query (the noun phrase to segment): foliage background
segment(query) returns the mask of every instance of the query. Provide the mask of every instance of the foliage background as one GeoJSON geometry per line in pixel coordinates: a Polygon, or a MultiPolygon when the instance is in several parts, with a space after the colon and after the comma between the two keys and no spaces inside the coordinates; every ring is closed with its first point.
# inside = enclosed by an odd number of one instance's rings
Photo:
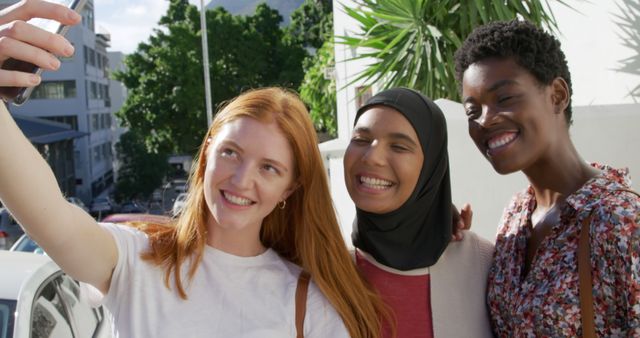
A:
{"type": "MultiPolygon", "coordinates": [[[[473,0],[356,0],[358,6],[354,8],[345,8],[347,14],[358,22],[360,33],[352,37],[338,37],[336,42],[355,48],[359,48],[360,54],[356,59],[369,58],[375,60],[350,83],[364,81],[366,89],[375,83],[384,88],[403,86],[416,89],[433,98],[447,98],[453,100],[459,100],[458,86],[454,76],[454,53],[468,34],[479,25],[499,20],[525,19],[537,25],[556,31],[557,26],[549,4],[551,0],[513,0],[495,1],[473,0]]],[[[564,5],[565,1],[556,0],[564,5]]]]}
{"type": "MultiPolygon", "coordinates": [[[[622,59],[617,70],[622,72],[640,76],[640,2],[632,0],[623,0],[616,3],[620,11],[621,15],[616,15],[618,25],[621,30],[620,36],[625,45],[631,52],[631,56],[622,59]]],[[[640,98],[640,83],[629,91],[628,95],[632,97],[637,103],[640,98]]]]}
{"type": "MultiPolygon", "coordinates": [[[[186,0],[172,0],[167,14],[160,19],[159,26],[148,42],[139,45],[137,51],[125,59],[126,72],[116,73],[116,78],[124,83],[129,90],[129,95],[118,115],[125,127],[132,128],[144,136],[144,143],[151,153],[194,153],[201,141],[207,126],[204,103],[204,91],[199,11],[186,0]]],[[[209,51],[211,62],[209,72],[212,85],[212,98],[215,105],[219,105],[249,88],[277,85],[293,88],[299,87],[303,77],[302,62],[307,55],[306,50],[292,39],[286,38],[284,30],[279,27],[282,18],[276,11],[263,4],[258,6],[253,16],[233,16],[220,7],[207,12],[209,51]]]]}
{"type": "MultiPolygon", "coordinates": [[[[141,158],[152,156],[167,158],[168,154],[195,154],[207,127],[205,107],[199,8],[189,4],[187,0],[171,0],[168,12],[159,20],[159,25],[147,42],[140,44],[135,52],[125,58],[125,71],[114,74],[115,78],[123,82],[129,92],[127,99],[117,115],[123,126],[132,131],[131,139],[124,138],[120,145],[122,149],[133,145],[141,158]]],[[[268,86],[299,87],[304,77],[303,60],[309,55],[301,38],[291,38],[289,31],[279,26],[282,20],[278,12],[261,3],[252,16],[235,16],[220,8],[207,11],[207,21],[210,62],[209,74],[211,79],[214,108],[247,89],[268,86]]],[[[130,153],[122,159],[124,167],[132,168],[143,164],[134,157],[136,153],[130,153]]],[[[131,183],[137,180],[135,170],[123,170],[118,181],[131,183]]],[[[131,195],[134,191],[127,188],[129,184],[117,182],[118,191],[131,195]]],[[[158,165],[156,169],[162,177],[168,173],[168,167],[158,165]]],[[[154,180],[144,182],[149,187],[154,180]]]]}

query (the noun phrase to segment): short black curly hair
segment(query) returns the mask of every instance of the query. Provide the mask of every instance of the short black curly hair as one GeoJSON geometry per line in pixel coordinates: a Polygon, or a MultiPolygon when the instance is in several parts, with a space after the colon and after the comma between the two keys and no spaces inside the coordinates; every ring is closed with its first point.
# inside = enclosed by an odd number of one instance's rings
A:
{"type": "Polygon", "coordinates": [[[471,64],[490,58],[511,58],[520,66],[528,71],[543,85],[550,85],[555,78],[560,77],[564,79],[568,85],[569,95],[568,105],[564,113],[567,124],[571,126],[572,120],[571,98],[572,92],[571,78],[565,55],[561,49],[560,42],[552,35],[526,21],[514,20],[510,21],[497,21],[478,27],[469,35],[455,54],[455,68],[457,81],[461,84],[463,74],[471,64]]]}

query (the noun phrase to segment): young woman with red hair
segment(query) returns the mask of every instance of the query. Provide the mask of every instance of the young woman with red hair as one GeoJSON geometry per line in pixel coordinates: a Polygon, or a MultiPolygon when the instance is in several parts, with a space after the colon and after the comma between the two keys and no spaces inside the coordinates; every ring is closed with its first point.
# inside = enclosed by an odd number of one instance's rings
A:
{"type": "MultiPolygon", "coordinates": [[[[190,179],[189,196],[185,208],[170,227],[155,225],[138,228],[98,223],[85,212],[65,200],[47,164],[20,131],[4,106],[0,105],[0,198],[30,235],[65,272],[101,291],[103,301],[112,314],[118,336],[126,337],[378,337],[385,311],[380,300],[358,273],[340,233],[313,127],[304,105],[296,95],[278,87],[246,92],[233,100],[217,114],[203,141],[190,179]],[[306,271],[312,281],[306,292],[296,285],[304,285],[306,271]]],[[[11,39],[16,42],[0,59],[21,58],[49,69],[54,68],[45,62],[54,53],[69,55],[68,42],[21,22],[24,29],[14,31],[11,39]]],[[[78,23],[79,18],[63,8],[43,1],[32,0],[0,13],[0,25],[10,19],[48,16],[68,24],[78,23]]],[[[0,73],[0,86],[30,85],[22,82],[26,74],[0,73]]]]}

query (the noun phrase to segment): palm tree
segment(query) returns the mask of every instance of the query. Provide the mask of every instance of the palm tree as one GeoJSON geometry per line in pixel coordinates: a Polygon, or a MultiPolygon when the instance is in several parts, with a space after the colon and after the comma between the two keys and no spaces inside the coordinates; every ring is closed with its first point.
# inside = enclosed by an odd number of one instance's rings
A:
{"type": "MultiPolygon", "coordinates": [[[[338,37],[337,42],[353,47],[364,47],[363,51],[356,59],[370,57],[378,61],[371,64],[350,83],[364,80],[365,88],[369,87],[374,83],[380,84],[385,88],[402,86],[416,89],[433,98],[445,98],[459,100],[458,87],[455,80],[453,58],[455,52],[465,38],[476,26],[497,20],[510,20],[516,18],[522,18],[552,31],[557,31],[557,25],[549,4],[549,0],[356,0],[358,6],[354,8],[345,8],[346,13],[358,22],[361,30],[361,34],[350,37],[338,37]]],[[[563,0],[554,0],[564,5],[568,6],[563,0]]]]}
{"type": "MultiPolygon", "coordinates": [[[[624,45],[632,51],[632,55],[620,61],[620,65],[617,70],[626,73],[636,75],[640,75],[640,33],[638,30],[640,27],[640,3],[630,0],[621,0],[617,5],[621,14],[616,14],[617,22],[621,31],[620,36],[624,45]]],[[[628,94],[637,102],[640,97],[640,83],[635,88],[631,89],[628,94]]]]}

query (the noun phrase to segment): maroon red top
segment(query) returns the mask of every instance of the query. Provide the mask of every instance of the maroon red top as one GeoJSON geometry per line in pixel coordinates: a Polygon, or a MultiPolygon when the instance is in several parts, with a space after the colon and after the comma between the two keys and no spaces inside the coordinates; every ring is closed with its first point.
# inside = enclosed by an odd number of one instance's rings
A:
{"type": "MultiPolygon", "coordinates": [[[[433,331],[430,294],[430,280],[428,272],[421,275],[406,275],[396,274],[382,269],[370,262],[356,250],[356,262],[360,270],[366,278],[380,294],[382,298],[391,308],[396,318],[397,326],[397,338],[409,337],[414,338],[433,338],[433,331]]],[[[385,326],[383,338],[391,337],[389,328],[385,326]]]]}

